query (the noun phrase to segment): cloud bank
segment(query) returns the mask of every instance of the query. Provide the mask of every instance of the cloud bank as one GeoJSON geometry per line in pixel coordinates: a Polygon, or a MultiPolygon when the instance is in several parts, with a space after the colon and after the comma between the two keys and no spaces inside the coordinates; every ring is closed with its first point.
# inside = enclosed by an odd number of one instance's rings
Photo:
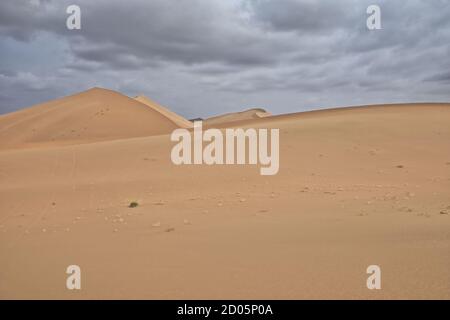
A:
{"type": "Polygon", "coordinates": [[[379,103],[434,101],[450,101],[450,3],[443,0],[376,1],[354,0],[331,1],[293,0],[236,0],[232,1],[192,0],[169,1],[165,0],[102,0],[92,1],[16,0],[0,2],[0,113],[10,112],[19,108],[96,86],[111,88],[130,95],[145,94],[187,117],[208,116],[249,107],[263,107],[274,113],[279,113],[338,106],[379,103]],[[66,7],[72,4],[81,6],[82,30],[67,30],[66,25],[66,7]],[[371,31],[366,28],[366,8],[373,3],[381,7],[382,29],[371,31]]]}

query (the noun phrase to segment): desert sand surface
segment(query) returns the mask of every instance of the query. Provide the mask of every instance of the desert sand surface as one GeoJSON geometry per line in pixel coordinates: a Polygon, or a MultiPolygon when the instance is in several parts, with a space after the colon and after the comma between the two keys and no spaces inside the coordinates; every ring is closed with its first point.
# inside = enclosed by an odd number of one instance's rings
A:
{"type": "Polygon", "coordinates": [[[262,118],[271,116],[272,114],[261,108],[253,108],[244,111],[238,112],[229,113],[208,118],[204,122],[205,126],[209,126],[210,127],[218,125],[222,125],[237,121],[250,120],[262,118]]]}
{"type": "Polygon", "coordinates": [[[169,157],[173,143],[164,131],[172,128],[172,122],[125,99],[128,105],[122,106],[118,98],[109,100],[110,112],[123,112],[123,119],[107,122],[108,114],[102,104],[72,105],[61,111],[58,101],[43,105],[42,111],[27,110],[0,117],[0,298],[115,299],[317,299],[450,299],[450,104],[399,105],[327,110],[248,120],[239,124],[245,127],[280,128],[280,170],[276,176],[261,176],[256,165],[173,165],[169,157]],[[66,267],[73,264],[81,266],[82,289],[66,290],[66,267]],[[74,125],[77,131],[97,117],[88,134],[72,139],[69,145],[59,145],[60,134],[74,125]],[[366,268],[373,264],[381,266],[382,290],[368,290],[366,268]],[[94,117],[100,107],[106,115],[94,117]],[[133,200],[140,204],[134,208],[127,207],[133,200]],[[34,135],[30,132],[36,123],[38,133],[34,135]],[[87,115],[72,119],[71,113],[87,115]],[[147,120],[153,125],[148,128],[143,125],[147,120]],[[124,110],[133,109],[129,118],[124,110]]]}

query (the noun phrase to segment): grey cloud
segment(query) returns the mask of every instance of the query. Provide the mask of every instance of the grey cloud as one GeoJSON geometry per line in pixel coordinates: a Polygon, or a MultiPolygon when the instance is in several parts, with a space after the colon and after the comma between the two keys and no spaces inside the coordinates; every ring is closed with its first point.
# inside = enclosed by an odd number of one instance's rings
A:
{"type": "Polygon", "coordinates": [[[47,1],[36,6],[29,1],[19,0],[19,5],[2,4],[2,12],[5,17],[0,30],[2,34],[14,37],[20,40],[28,40],[35,32],[42,31],[52,32],[67,37],[78,37],[68,41],[73,41],[73,53],[82,59],[97,61],[101,60],[122,63],[123,59],[119,56],[126,50],[143,63],[149,60],[167,60],[187,64],[217,62],[233,65],[257,65],[274,63],[284,51],[295,48],[283,39],[262,33],[241,19],[233,6],[209,1],[196,0],[171,2],[163,0],[144,1],[140,0],[128,1],[126,5],[121,1],[77,1],[82,10],[82,30],[73,32],[65,29],[65,8],[71,1],[47,1]],[[88,50],[78,47],[91,46],[88,50]]]}
{"type": "Polygon", "coordinates": [[[38,32],[55,30],[54,27],[60,25],[65,26],[65,10],[66,6],[61,6],[62,0],[58,5],[56,2],[49,0],[16,0],[14,1],[2,1],[0,5],[0,35],[11,37],[21,41],[29,41],[38,32]]]}
{"type": "Polygon", "coordinates": [[[347,29],[352,23],[355,27],[355,21],[359,21],[360,13],[354,8],[366,8],[362,1],[353,1],[343,0],[339,1],[331,0],[314,1],[304,0],[284,0],[281,5],[279,1],[254,0],[249,2],[255,19],[267,28],[278,31],[294,31],[300,33],[320,33],[334,31],[341,29],[347,29]]]}
{"type": "Polygon", "coordinates": [[[450,71],[442,73],[439,73],[425,79],[425,81],[429,81],[434,82],[434,81],[439,82],[450,82],[450,71]]]}

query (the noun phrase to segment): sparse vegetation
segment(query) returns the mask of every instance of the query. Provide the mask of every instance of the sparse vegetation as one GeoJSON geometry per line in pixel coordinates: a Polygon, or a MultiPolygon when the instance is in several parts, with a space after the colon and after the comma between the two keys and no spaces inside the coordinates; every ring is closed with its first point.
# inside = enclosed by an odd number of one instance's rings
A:
{"type": "Polygon", "coordinates": [[[138,202],[134,201],[132,202],[130,202],[129,207],[130,208],[134,208],[138,206],[139,205],[138,202]]]}

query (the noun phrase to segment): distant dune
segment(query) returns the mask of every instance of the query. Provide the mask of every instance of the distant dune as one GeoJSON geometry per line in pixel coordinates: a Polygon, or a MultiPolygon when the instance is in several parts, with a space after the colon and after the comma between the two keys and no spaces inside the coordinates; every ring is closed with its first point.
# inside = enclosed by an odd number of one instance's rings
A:
{"type": "Polygon", "coordinates": [[[208,118],[203,123],[208,126],[212,126],[220,124],[221,125],[232,122],[244,120],[257,119],[267,117],[272,115],[265,110],[260,108],[254,108],[239,112],[229,113],[208,118]]]}
{"type": "Polygon", "coordinates": [[[18,147],[31,144],[67,144],[82,143],[105,140],[121,139],[169,133],[178,126],[174,121],[155,108],[150,108],[145,104],[114,91],[98,88],[94,88],[83,92],[38,105],[12,113],[0,116],[0,147],[18,147]]]}
{"type": "Polygon", "coordinates": [[[144,104],[149,106],[153,109],[159,112],[166,117],[175,123],[178,127],[183,128],[189,128],[193,127],[193,123],[192,122],[173,112],[157,103],[153,101],[147,97],[141,95],[134,98],[134,99],[144,104]]]}
{"type": "Polygon", "coordinates": [[[276,176],[261,176],[256,165],[174,165],[169,155],[173,146],[167,133],[186,122],[163,109],[152,107],[109,90],[94,89],[0,117],[0,144],[20,144],[22,148],[1,148],[0,156],[0,299],[307,299],[450,299],[450,104],[407,104],[325,110],[259,118],[263,111],[247,111],[242,114],[225,115],[214,125],[259,128],[278,128],[280,135],[280,170],[276,176]],[[73,264],[81,267],[82,290],[66,290],[66,267],[73,264]],[[367,290],[368,265],[380,265],[382,290],[367,290]],[[129,208],[130,202],[137,202],[137,206],[129,208]]]}

